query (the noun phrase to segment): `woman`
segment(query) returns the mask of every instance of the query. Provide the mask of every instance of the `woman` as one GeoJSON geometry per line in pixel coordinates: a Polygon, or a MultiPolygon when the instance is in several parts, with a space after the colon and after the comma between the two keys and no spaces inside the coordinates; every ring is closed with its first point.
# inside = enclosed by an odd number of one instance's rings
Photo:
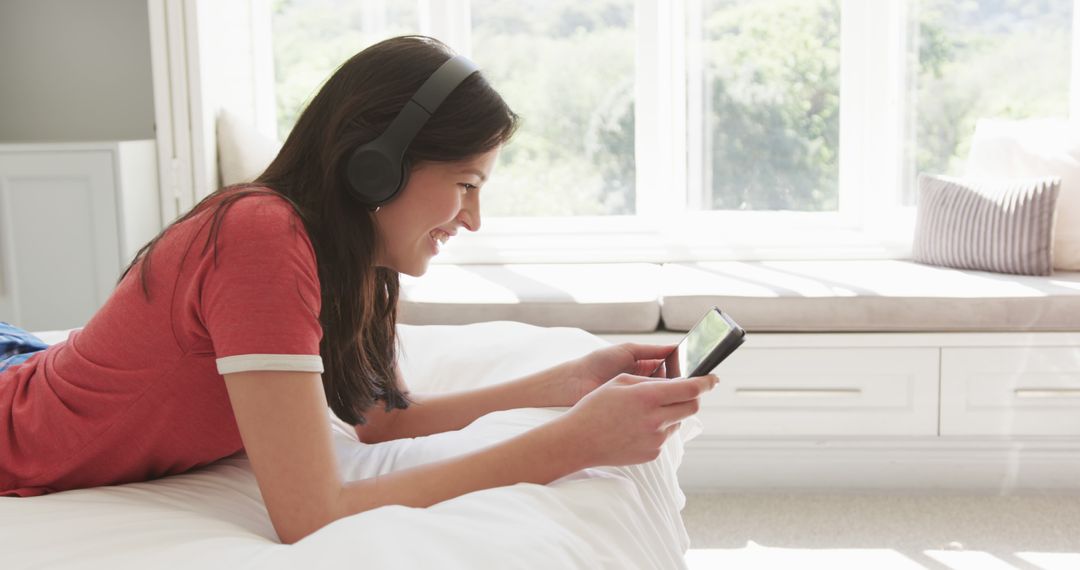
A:
{"type": "Polygon", "coordinates": [[[383,505],[427,506],[476,490],[522,482],[547,483],[587,466],[632,464],[654,459],[664,441],[698,406],[698,395],[716,383],[713,376],[660,382],[641,376],[673,347],[626,344],[609,347],[513,382],[456,394],[410,397],[396,365],[395,323],[399,272],[421,276],[438,248],[436,239],[481,228],[479,190],[490,175],[499,151],[516,129],[517,117],[478,72],[469,74],[454,88],[409,143],[405,154],[407,179],[394,199],[373,209],[348,191],[354,176],[366,176],[349,165],[355,149],[382,134],[422,84],[452,56],[447,47],[427,37],[401,37],[379,43],[350,58],[328,80],[301,115],[278,156],[255,183],[224,188],[207,197],[141,249],[104,306],[66,341],[18,359],[0,377],[0,495],[29,496],[71,489],[146,480],[192,469],[245,450],[277,534],[291,544],[334,520],[383,505]],[[556,420],[514,438],[467,455],[366,480],[342,482],[332,450],[327,405],[367,443],[460,429],[488,412],[519,407],[573,406],[556,420]]]}

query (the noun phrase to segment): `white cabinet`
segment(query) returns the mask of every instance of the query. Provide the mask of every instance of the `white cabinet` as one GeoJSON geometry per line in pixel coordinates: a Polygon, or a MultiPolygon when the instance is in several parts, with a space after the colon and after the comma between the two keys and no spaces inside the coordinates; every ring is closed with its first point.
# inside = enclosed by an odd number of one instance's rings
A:
{"type": "Polygon", "coordinates": [[[716,371],[721,381],[715,389],[703,396],[699,415],[706,433],[713,436],[838,436],[897,435],[936,436],[938,426],[938,349],[906,347],[898,348],[847,347],[827,348],[761,348],[745,347],[732,354],[716,371]]]}
{"type": "MultiPolygon", "coordinates": [[[[831,490],[948,489],[1006,494],[1019,489],[1080,491],[1080,332],[952,332],[944,333],[751,333],[745,344],[715,370],[721,384],[703,396],[698,416],[705,430],[688,443],[678,478],[683,489],[827,489],[831,490]]],[[[663,331],[649,334],[600,335],[611,343],[675,344],[686,334],[663,331]]]]}
{"type": "Polygon", "coordinates": [[[155,142],[151,140],[92,143],[0,144],[0,319],[28,330],[51,330],[82,326],[111,294],[121,273],[137,251],[162,228],[157,177],[155,142]]]}
{"type": "Polygon", "coordinates": [[[941,432],[942,436],[965,435],[983,435],[1024,436],[1031,435],[1080,436],[1080,346],[1032,346],[1027,347],[961,348],[946,347],[942,349],[941,376],[941,432]]]}

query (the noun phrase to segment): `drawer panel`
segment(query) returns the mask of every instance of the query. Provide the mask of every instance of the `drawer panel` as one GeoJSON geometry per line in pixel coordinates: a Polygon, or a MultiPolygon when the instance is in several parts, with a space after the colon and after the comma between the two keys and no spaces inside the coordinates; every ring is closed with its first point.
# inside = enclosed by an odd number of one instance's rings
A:
{"type": "Polygon", "coordinates": [[[937,435],[939,349],[931,348],[762,348],[744,347],[734,353],[715,370],[721,384],[704,396],[699,414],[706,436],[900,435],[937,435]]]}
{"type": "Polygon", "coordinates": [[[941,435],[1080,435],[1080,347],[1020,347],[1014,348],[942,348],[941,435]]]}
{"type": "Polygon", "coordinates": [[[120,254],[113,154],[105,150],[60,152],[0,152],[0,241],[3,245],[3,288],[11,303],[11,312],[3,318],[29,331],[70,328],[84,325],[109,297],[120,274],[120,254]]]}

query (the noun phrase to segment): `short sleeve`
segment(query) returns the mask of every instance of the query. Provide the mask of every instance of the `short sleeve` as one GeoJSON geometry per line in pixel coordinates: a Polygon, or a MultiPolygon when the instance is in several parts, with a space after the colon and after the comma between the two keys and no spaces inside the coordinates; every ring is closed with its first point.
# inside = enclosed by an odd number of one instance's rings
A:
{"type": "Polygon", "coordinates": [[[201,259],[200,313],[214,349],[218,373],[225,374],[246,371],[295,371],[324,372],[323,363],[319,352],[322,330],[319,320],[321,297],[315,253],[301,221],[286,202],[274,196],[254,195],[241,198],[229,206],[222,218],[216,239],[217,254],[215,259],[213,244],[207,248],[201,259]]]}

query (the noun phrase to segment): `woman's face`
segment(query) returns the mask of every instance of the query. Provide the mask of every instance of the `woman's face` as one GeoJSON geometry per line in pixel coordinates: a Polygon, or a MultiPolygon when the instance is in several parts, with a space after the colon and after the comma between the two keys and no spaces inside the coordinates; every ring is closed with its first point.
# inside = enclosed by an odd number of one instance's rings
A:
{"type": "Polygon", "coordinates": [[[476,232],[481,227],[479,189],[489,179],[499,151],[498,147],[486,153],[461,162],[445,163],[422,163],[411,170],[407,183],[398,197],[381,207],[374,215],[380,246],[376,256],[376,265],[393,269],[405,274],[417,277],[425,273],[430,259],[438,252],[440,232],[453,236],[462,228],[476,232]]]}

